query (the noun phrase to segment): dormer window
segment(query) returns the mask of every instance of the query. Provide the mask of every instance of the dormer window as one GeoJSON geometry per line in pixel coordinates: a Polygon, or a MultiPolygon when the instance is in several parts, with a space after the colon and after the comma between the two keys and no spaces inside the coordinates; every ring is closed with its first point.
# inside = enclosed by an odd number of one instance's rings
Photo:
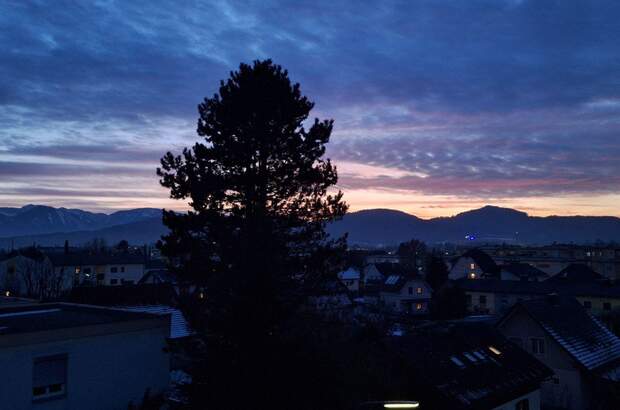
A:
{"type": "Polygon", "coordinates": [[[417,295],[418,294],[422,294],[423,293],[423,289],[420,287],[419,286],[416,290],[417,295]]]}

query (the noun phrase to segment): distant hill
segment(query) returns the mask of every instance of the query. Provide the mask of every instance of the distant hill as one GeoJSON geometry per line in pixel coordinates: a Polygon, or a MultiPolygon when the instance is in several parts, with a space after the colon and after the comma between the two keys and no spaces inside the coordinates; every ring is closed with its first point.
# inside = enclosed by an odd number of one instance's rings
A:
{"type": "MultiPolygon", "coordinates": [[[[389,246],[414,238],[422,240],[428,243],[469,241],[473,243],[498,242],[536,244],[546,244],[555,242],[570,243],[585,243],[598,241],[620,241],[620,218],[612,217],[557,216],[533,217],[514,209],[491,206],[460,213],[452,217],[444,217],[425,220],[400,211],[384,209],[373,209],[349,213],[340,221],[329,226],[328,230],[334,237],[349,233],[349,243],[367,246],[389,246]]],[[[23,246],[35,243],[45,246],[62,245],[66,239],[73,245],[79,245],[96,238],[103,238],[111,244],[124,239],[135,245],[156,242],[167,230],[161,223],[161,210],[149,208],[121,211],[109,215],[88,212],[77,209],[55,208],[37,205],[31,205],[21,208],[0,208],[0,247],[23,246]]]]}
{"type": "Polygon", "coordinates": [[[78,209],[56,208],[40,205],[27,205],[21,208],[0,208],[0,237],[27,236],[64,232],[70,232],[86,230],[93,231],[113,226],[136,222],[147,219],[160,218],[162,211],[158,209],[148,208],[120,211],[108,215],[103,213],[94,213],[78,209]]]}

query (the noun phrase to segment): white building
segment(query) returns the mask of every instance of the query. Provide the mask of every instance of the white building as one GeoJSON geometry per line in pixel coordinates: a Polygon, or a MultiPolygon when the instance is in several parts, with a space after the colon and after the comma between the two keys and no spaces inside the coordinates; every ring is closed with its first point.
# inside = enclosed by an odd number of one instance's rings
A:
{"type": "Polygon", "coordinates": [[[152,395],[161,393],[168,388],[170,359],[166,349],[170,325],[170,317],[71,304],[25,304],[0,308],[0,386],[1,408],[14,410],[31,409],[52,410],[59,409],[126,410],[130,403],[139,405],[147,391],[152,395]]]}

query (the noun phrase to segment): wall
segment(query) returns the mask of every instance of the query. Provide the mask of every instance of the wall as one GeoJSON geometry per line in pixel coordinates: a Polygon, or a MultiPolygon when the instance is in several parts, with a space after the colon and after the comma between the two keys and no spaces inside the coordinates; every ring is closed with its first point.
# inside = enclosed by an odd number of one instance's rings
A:
{"type": "Polygon", "coordinates": [[[517,398],[500,406],[494,408],[493,410],[515,410],[517,402],[526,399],[529,401],[529,410],[540,410],[541,406],[541,395],[540,388],[517,398]]]}
{"type": "Polygon", "coordinates": [[[468,278],[470,273],[475,273],[475,278],[479,278],[483,275],[483,271],[480,268],[475,262],[472,258],[464,257],[460,257],[456,262],[449,272],[449,279],[454,280],[464,278],[468,278]],[[474,264],[474,269],[470,269],[472,264],[474,264]]]}
{"type": "Polygon", "coordinates": [[[86,337],[64,341],[4,348],[0,350],[0,393],[2,409],[65,410],[77,409],[100,410],[126,410],[130,401],[139,404],[147,388],[152,388],[154,392],[165,390],[169,383],[169,355],[162,350],[166,347],[167,326],[158,328],[124,333],[86,337]],[[67,353],[67,393],[64,398],[38,402],[32,402],[32,374],[33,360],[38,357],[67,353]]]}
{"type": "Polygon", "coordinates": [[[578,410],[587,408],[587,389],[580,372],[573,360],[542,328],[542,327],[529,316],[521,311],[517,311],[508,318],[497,328],[508,338],[520,337],[523,342],[523,349],[542,362],[554,371],[555,376],[552,380],[544,382],[541,387],[541,401],[546,405],[578,410]],[[545,353],[541,355],[532,353],[530,338],[543,338],[545,347],[545,353]]]}

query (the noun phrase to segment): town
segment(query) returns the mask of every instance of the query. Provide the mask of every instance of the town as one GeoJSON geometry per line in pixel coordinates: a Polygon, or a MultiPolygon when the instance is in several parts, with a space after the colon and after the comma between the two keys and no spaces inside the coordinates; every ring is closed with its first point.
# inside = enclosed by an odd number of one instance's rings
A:
{"type": "MultiPolygon", "coordinates": [[[[344,323],[369,320],[380,322],[386,328],[385,340],[405,350],[420,377],[413,377],[412,397],[429,408],[574,409],[597,408],[617,402],[620,377],[620,245],[555,245],[537,246],[493,245],[470,247],[464,245],[429,247],[414,239],[390,250],[352,249],[347,252],[346,261],[336,278],[315,287],[306,300],[307,308],[344,323]]],[[[169,267],[173,264],[153,247],[129,245],[125,240],[112,247],[95,240],[85,247],[30,247],[0,252],[0,325],[2,329],[2,355],[11,354],[13,367],[37,357],[28,367],[33,371],[14,374],[10,382],[3,384],[1,396],[10,398],[16,409],[32,401],[66,396],[66,386],[72,385],[72,394],[66,397],[70,406],[84,408],[104,404],[104,408],[121,408],[123,404],[144,405],[144,401],[183,405],[183,386],[191,382],[191,357],[196,341],[179,305],[182,297],[209,298],[209,291],[180,280],[169,267]],[[118,395],[102,397],[90,394],[93,390],[106,389],[106,382],[117,386],[118,395]]]]}

